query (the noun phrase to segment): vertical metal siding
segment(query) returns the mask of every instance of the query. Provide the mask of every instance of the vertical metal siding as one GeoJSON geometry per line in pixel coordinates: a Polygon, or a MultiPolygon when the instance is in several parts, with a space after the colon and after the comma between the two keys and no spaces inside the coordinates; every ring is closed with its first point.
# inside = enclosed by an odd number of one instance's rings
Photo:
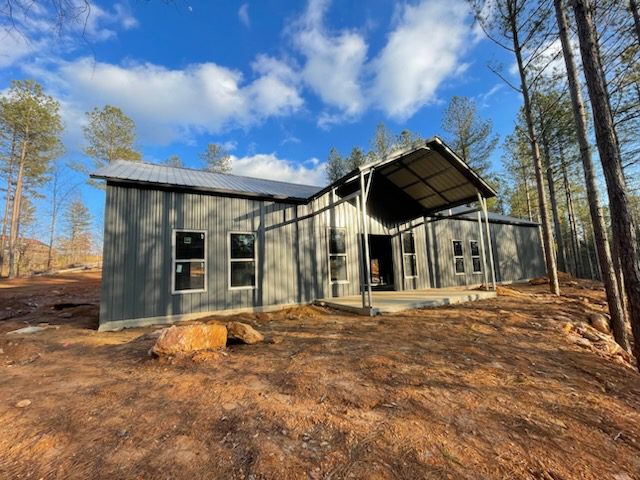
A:
{"type": "MultiPolygon", "coordinates": [[[[108,185],[106,197],[101,322],[290,303],[302,303],[329,296],[355,295],[360,293],[361,281],[359,267],[362,258],[358,212],[354,203],[344,202],[332,209],[310,215],[331,204],[331,193],[314,200],[310,205],[294,205],[277,202],[123,187],[108,185]],[[207,234],[207,292],[171,294],[172,276],[172,229],[206,230],[207,234]],[[228,235],[231,230],[257,232],[257,289],[229,290],[229,270],[228,235]],[[345,227],[347,236],[348,283],[332,285],[329,280],[328,227],[345,227]]],[[[391,235],[396,289],[400,290],[482,283],[484,276],[471,274],[470,239],[479,240],[478,223],[469,221],[447,220],[425,224],[421,220],[405,225],[387,225],[374,218],[367,218],[370,234],[391,235]],[[402,231],[413,231],[416,247],[418,278],[404,279],[401,243],[402,231]],[[462,276],[454,276],[452,243],[453,238],[464,241],[466,274],[462,276]]],[[[536,228],[491,224],[499,281],[513,281],[540,275],[544,272],[536,228]]]]}

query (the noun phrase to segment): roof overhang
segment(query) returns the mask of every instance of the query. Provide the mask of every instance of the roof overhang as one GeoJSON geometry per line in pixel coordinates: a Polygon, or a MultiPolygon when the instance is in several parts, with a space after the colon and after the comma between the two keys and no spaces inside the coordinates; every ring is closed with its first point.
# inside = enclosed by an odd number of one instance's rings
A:
{"type": "Polygon", "coordinates": [[[484,199],[496,196],[495,190],[463,161],[437,137],[397,153],[385,160],[365,165],[351,172],[330,187],[335,188],[339,196],[344,196],[360,189],[359,178],[360,174],[371,175],[371,185],[368,198],[368,206],[370,214],[387,221],[401,223],[423,216],[428,216],[443,210],[477,201],[479,193],[484,199]]]}

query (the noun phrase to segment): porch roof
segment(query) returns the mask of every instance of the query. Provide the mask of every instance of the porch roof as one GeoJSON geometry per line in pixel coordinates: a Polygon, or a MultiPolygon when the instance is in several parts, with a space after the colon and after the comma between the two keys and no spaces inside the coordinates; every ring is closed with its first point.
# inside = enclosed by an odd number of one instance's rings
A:
{"type": "Polygon", "coordinates": [[[487,199],[496,195],[495,190],[458,156],[437,136],[432,139],[396,153],[384,160],[364,165],[346,175],[327,189],[335,188],[338,195],[345,196],[360,190],[359,176],[361,172],[371,178],[367,206],[370,213],[384,220],[395,222],[404,222],[423,216],[428,216],[442,210],[477,201],[478,193],[487,199]]]}

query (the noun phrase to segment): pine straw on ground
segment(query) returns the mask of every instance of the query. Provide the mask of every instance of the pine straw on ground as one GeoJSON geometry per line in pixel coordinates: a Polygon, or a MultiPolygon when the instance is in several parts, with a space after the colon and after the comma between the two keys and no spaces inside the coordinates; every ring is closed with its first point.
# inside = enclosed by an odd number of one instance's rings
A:
{"type": "Polygon", "coordinates": [[[0,323],[0,473],[0,478],[215,478],[338,479],[342,478],[399,479],[421,478],[640,479],[640,376],[624,359],[576,344],[562,328],[569,322],[585,321],[589,312],[603,310],[603,292],[597,284],[583,282],[562,288],[567,296],[555,298],[545,293],[545,285],[501,287],[498,298],[461,305],[367,318],[307,307],[266,314],[236,316],[260,329],[272,341],[253,346],[233,345],[224,352],[173,362],[150,358],[147,353],[153,342],[152,328],[109,333],[96,333],[97,309],[74,307],[57,312],[50,307],[61,298],[97,302],[99,274],[59,276],[54,287],[41,278],[13,287],[0,283],[0,301],[15,313],[0,323]],[[7,331],[40,321],[59,327],[28,335],[6,335],[7,331]],[[14,406],[22,399],[32,400],[27,408],[14,406]]]}

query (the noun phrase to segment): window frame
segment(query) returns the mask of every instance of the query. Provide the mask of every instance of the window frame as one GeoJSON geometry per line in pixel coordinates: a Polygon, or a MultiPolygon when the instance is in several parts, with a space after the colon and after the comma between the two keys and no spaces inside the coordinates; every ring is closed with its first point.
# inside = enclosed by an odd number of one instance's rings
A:
{"type": "Polygon", "coordinates": [[[403,278],[408,279],[412,279],[419,278],[418,270],[417,255],[417,251],[415,239],[415,235],[413,231],[401,233],[400,241],[401,243],[402,260],[403,278]],[[409,276],[407,273],[405,266],[405,256],[412,256],[415,268],[415,275],[409,276]],[[406,235],[411,235],[414,249],[414,252],[412,253],[405,252],[404,237],[406,235]]]}
{"type": "Polygon", "coordinates": [[[330,285],[349,284],[350,282],[349,275],[347,247],[347,231],[346,227],[337,227],[330,226],[326,227],[327,241],[327,246],[328,276],[330,285]],[[331,269],[331,257],[344,257],[345,261],[346,279],[342,280],[332,280],[331,269]],[[345,253],[331,253],[331,230],[340,230],[344,231],[345,237],[345,253]]]}
{"type": "Polygon", "coordinates": [[[234,230],[232,231],[228,231],[227,240],[227,248],[228,290],[256,290],[258,287],[258,251],[257,247],[258,239],[258,235],[256,231],[244,231],[234,230]],[[255,284],[250,286],[232,286],[231,263],[249,262],[254,261],[254,274],[255,284]],[[254,254],[253,258],[240,259],[242,258],[233,259],[231,256],[231,236],[235,234],[238,235],[253,235],[254,239],[254,254]]]}
{"type": "Polygon", "coordinates": [[[464,253],[464,241],[457,239],[452,239],[452,244],[451,242],[452,247],[453,259],[454,275],[459,276],[466,275],[466,269],[464,253]],[[463,265],[463,272],[456,272],[456,259],[462,259],[463,265]],[[455,250],[455,245],[454,247],[455,242],[459,242],[461,246],[462,250],[462,255],[456,255],[455,250]]]}
{"type": "Polygon", "coordinates": [[[176,295],[196,293],[202,293],[207,291],[208,277],[208,257],[207,238],[208,234],[207,230],[183,228],[174,228],[172,231],[171,245],[172,255],[171,285],[172,295],[176,295]],[[204,285],[202,289],[192,289],[176,290],[176,265],[180,263],[197,262],[199,261],[204,263],[204,285]],[[176,240],[178,232],[200,233],[204,235],[204,259],[176,259],[176,240]]]}
{"type": "Polygon", "coordinates": [[[470,254],[472,270],[472,274],[476,275],[480,275],[483,274],[482,259],[481,254],[480,243],[479,241],[474,239],[469,239],[470,254]],[[477,271],[475,271],[473,261],[476,257],[479,261],[480,269],[477,271]],[[477,245],[478,253],[478,255],[473,255],[473,251],[472,244],[474,241],[477,245]]]}

